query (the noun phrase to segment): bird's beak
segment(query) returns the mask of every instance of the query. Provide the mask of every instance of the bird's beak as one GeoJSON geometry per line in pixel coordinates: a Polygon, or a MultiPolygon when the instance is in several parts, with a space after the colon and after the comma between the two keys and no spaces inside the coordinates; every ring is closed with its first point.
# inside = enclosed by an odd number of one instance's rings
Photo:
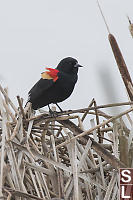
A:
{"type": "Polygon", "coordinates": [[[80,67],[84,67],[80,65],[81,64],[76,63],[74,67],[79,68],[80,67]]]}
{"type": "Polygon", "coordinates": [[[84,67],[78,64],[77,68],[78,67],[84,67]]]}

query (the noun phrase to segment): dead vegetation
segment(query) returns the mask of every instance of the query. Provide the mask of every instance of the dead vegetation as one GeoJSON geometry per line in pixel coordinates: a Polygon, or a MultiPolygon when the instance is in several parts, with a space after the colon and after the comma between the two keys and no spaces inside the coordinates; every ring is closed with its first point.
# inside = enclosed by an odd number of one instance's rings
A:
{"type": "Polygon", "coordinates": [[[109,33],[109,40],[119,69],[129,97],[129,102],[124,102],[98,106],[93,98],[88,107],[77,110],[67,111],[60,113],[56,113],[53,117],[46,112],[41,110],[36,115],[31,109],[29,103],[24,110],[23,105],[23,100],[17,95],[18,107],[14,105],[8,96],[7,91],[0,86],[0,199],[17,200],[35,199],[38,200],[62,199],[69,200],[94,200],[98,199],[111,200],[115,200],[119,199],[119,168],[126,167],[133,167],[133,120],[132,116],[133,106],[133,86],[131,78],[121,52],[114,36],[109,33]],[[120,106],[126,109],[121,113],[116,116],[107,115],[106,108],[120,106]],[[84,129],[84,123],[88,124],[88,129],[84,129]]]}
{"type": "Polygon", "coordinates": [[[56,113],[52,118],[48,113],[40,111],[37,115],[34,114],[29,104],[24,110],[22,104],[22,100],[18,95],[18,107],[17,109],[8,96],[5,90],[0,85],[0,112],[1,116],[0,121],[0,145],[1,149],[0,156],[0,195],[1,199],[35,199],[39,200],[56,199],[70,199],[79,200],[100,199],[109,200],[118,199],[119,195],[119,173],[118,169],[121,167],[133,167],[133,146],[132,142],[133,134],[133,123],[131,113],[133,109],[132,106],[133,102],[128,102],[112,104],[97,106],[94,98],[90,103],[88,108],[70,111],[66,111],[62,113],[56,113]],[[120,106],[125,107],[125,111],[115,116],[111,116],[102,111],[103,108],[113,107],[120,106]],[[84,123],[88,123],[89,129],[84,130],[84,123]],[[125,118],[129,125],[127,126],[125,122],[125,118]],[[90,121],[87,116],[92,116],[90,121]]]}

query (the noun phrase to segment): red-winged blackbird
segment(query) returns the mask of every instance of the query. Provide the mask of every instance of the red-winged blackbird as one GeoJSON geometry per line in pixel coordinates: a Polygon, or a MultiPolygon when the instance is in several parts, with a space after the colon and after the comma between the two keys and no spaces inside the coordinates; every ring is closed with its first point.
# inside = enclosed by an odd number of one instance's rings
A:
{"type": "Polygon", "coordinates": [[[57,67],[57,68],[54,69],[50,68],[46,68],[48,71],[42,73],[42,77],[32,88],[29,92],[29,97],[28,102],[30,102],[32,103],[32,107],[34,110],[38,109],[47,105],[49,106],[49,104],[54,103],[60,108],[57,104],[58,103],[63,101],[68,98],[71,94],[77,81],[78,77],[78,68],[82,66],[77,63],[79,62],[75,59],[70,57],[67,57],[60,61],[60,62],[57,67]]]}

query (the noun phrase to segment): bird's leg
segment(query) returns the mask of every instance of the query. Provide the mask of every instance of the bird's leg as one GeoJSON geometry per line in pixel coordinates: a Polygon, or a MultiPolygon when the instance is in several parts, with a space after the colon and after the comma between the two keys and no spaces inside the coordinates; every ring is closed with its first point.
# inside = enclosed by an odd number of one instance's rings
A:
{"type": "Polygon", "coordinates": [[[49,113],[52,114],[53,114],[53,112],[50,107],[48,103],[49,113]]]}
{"type": "MultiPolygon", "coordinates": [[[[64,113],[66,112],[62,110],[60,106],[56,103],[55,103],[59,109],[62,113],[64,113]]],[[[70,114],[67,115],[70,116],[70,114]]],[[[71,111],[70,109],[69,111],[71,111]]]]}
{"type": "Polygon", "coordinates": [[[61,112],[63,112],[63,111],[60,106],[56,103],[55,103],[61,112]]]}
{"type": "Polygon", "coordinates": [[[49,112],[52,118],[53,117],[57,117],[57,112],[56,111],[52,111],[52,110],[49,105],[48,103],[49,112]]]}

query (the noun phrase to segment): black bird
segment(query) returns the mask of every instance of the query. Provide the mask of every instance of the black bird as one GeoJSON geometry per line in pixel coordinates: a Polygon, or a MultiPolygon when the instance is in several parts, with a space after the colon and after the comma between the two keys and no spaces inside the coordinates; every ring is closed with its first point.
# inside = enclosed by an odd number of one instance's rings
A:
{"type": "Polygon", "coordinates": [[[67,57],[60,61],[60,62],[57,67],[58,68],[52,69],[54,68],[45,68],[48,70],[42,73],[42,77],[32,88],[29,92],[28,94],[29,96],[28,102],[31,102],[32,104],[32,108],[35,110],[43,107],[52,103],[55,103],[59,108],[61,110],[57,103],[61,102],[68,98],[71,94],[73,91],[73,90],[78,78],[78,68],[83,66],[79,65],[77,60],[71,57],[67,57]]]}

